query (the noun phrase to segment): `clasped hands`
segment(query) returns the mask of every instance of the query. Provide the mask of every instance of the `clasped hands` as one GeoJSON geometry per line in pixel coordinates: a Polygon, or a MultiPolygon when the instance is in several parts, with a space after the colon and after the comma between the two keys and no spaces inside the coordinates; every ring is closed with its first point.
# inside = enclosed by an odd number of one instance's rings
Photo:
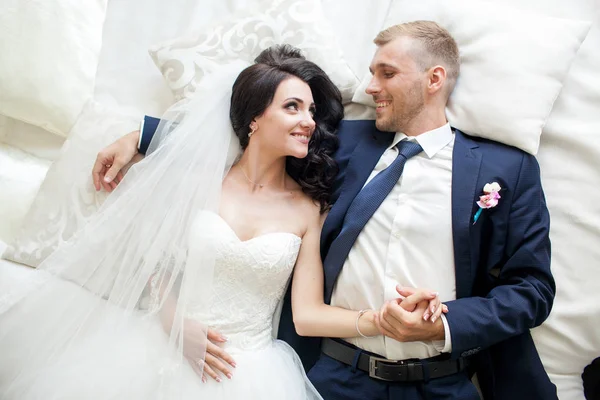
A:
{"type": "Polygon", "coordinates": [[[445,336],[443,324],[440,317],[442,313],[448,313],[448,307],[440,301],[438,293],[429,290],[396,286],[396,290],[400,296],[396,299],[388,301],[373,315],[374,322],[381,334],[401,342],[444,340],[445,336]]]}
{"type": "MultiPolygon", "coordinates": [[[[448,307],[440,302],[439,294],[430,290],[404,287],[396,287],[399,297],[384,304],[381,309],[372,313],[373,321],[381,334],[401,342],[443,340],[445,335],[443,324],[440,317],[442,313],[448,313],[448,307]]],[[[184,354],[194,369],[202,378],[205,383],[207,375],[220,382],[221,374],[231,379],[231,367],[235,367],[235,361],[223,350],[222,345],[227,340],[221,335],[212,329],[208,329],[204,368],[194,360],[202,359],[202,354],[193,354],[187,351],[186,344],[191,344],[201,337],[195,329],[187,329],[187,333],[184,337],[184,354]]],[[[203,347],[191,345],[189,349],[203,347]]]]}

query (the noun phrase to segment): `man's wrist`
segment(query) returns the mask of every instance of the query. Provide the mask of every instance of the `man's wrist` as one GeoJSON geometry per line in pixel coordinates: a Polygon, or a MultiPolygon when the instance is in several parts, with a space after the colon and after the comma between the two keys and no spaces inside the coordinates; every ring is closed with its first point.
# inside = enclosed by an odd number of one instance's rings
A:
{"type": "Polygon", "coordinates": [[[435,349],[441,353],[452,353],[452,345],[450,332],[449,325],[446,318],[444,314],[442,314],[439,319],[441,320],[443,324],[444,334],[444,338],[440,340],[434,339],[432,343],[435,349]]]}
{"type": "Polygon", "coordinates": [[[142,118],[142,120],[141,120],[138,133],[137,148],[139,150],[141,149],[141,145],[142,135],[144,131],[145,119],[146,118],[142,118]]]}
{"type": "Polygon", "coordinates": [[[445,338],[445,328],[441,318],[438,318],[432,325],[432,335],[431,340],[443,341],[445,338]]]}
{"type": "Polygon", "coordinates": [[[135,130],[126,135],[127,137],[127,142],[130,143],[135,146],[135,147],[139,152],[139,146],[141,135],[141,131],[139,130],[135,130]]]}

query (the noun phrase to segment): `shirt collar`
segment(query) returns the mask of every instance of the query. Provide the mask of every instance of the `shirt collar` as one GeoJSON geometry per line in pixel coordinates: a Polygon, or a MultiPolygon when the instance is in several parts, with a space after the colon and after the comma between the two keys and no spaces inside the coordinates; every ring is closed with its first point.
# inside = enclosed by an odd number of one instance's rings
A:
{"type": "Polygon", "coordinates": [[[440,127],[423,133],[413,137],[409,137],[401,132],[396,133],[391,148],[404,139],[413,140],[420,144],[428,158],[431,158],[452,141],[453,137],[453,133],[449,123],[447,123],[440,127]]]}

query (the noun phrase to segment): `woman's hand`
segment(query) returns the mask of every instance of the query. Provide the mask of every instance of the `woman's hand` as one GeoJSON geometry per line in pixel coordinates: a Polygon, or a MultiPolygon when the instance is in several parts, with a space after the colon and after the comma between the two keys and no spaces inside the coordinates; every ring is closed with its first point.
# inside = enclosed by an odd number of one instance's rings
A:
{"type": "Polygon", "coordinates": [[[184,322],[183,335],[183,354],[188,360],[194,371],[201,377],[203,382],[206,382],[206,375],[210,376],[218,382],[221,382],[220,373],[230,379],[232,378],[232,374],[227,364],[235,368],[236,364],[232,357],[222,349],[221,345],[228,340],[214,329],[208,329],[206,344],[204,341],[204,329],[201,323],[193,320],[186,319],[184,322]]]}
{"type": "MultiPolygon", "coordinates": [[[[231,379],[232,375],[226,363],[235,368],[236,364],[232,357],[220,347],[228,340],[215,329],[206,329],[202,323],[196,320],[184,318],[181,334],[182,334],[182,353],[198,376],[200,376],[203,382],[206,382],[206,375],[210,376],[218,382],[222,381],[217,371],[231,379]]],[[[166,293],[166,288],[173,278],[168,274],[160,280],[160,283],[153,283],[154,277],[151,277],[149,284],[152,291],[157,290],[161,299],[165,299],[163,306],[160,310],[159,317],[164,330],[168,335],[172,334],[174,319],[176,312],[177,302],[173,295],[166,293]]]]}
{"type": "Polygon", "coordinates": [[[398,301],[398,304],[407,311],[413,312],[419,303],[424,301],[428,302],[427,308],[423,314],[423,320],[429,320],[433,323],[440,317],[442,313],[448,313],[448,307],[441,303],[438,293],[427,289],[418,288],[402,287],[398,285],[396,288],[401,297],[398,301]]]}

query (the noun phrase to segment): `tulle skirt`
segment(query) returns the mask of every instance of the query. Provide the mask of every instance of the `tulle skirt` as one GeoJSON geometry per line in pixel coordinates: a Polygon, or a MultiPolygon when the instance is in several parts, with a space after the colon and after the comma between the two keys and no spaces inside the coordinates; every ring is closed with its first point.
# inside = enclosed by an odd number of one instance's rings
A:
{"type": "MultiPolygon", "coordinates": [[[[257,350],[237,350],[233,355],[237,367],[232,369],[232,380],[225,378],[219,383],[210,378],[204,384],[184,358],[178,369],[164,361],[170,357],[167,339],[158,319],[132,315],[127,323],[116,330],[111,327],[111,313],[118,314],[108,306],[102,315],[89,315],[85,330],[78,333],[77,338],[60,347],[45,350],[44,341],[56,341],[57,335],[62,335],[60,326],[50,331],[46,330],[47,322],[59,320],[63,307],[70,299],[67,293],[73,285],[60,283],[61,290],[44,288],[36,296],[36,302],[44,302],[46,306],[36,312],[26,298],[0,316],[0,400],[89,400],[206,399],[216,400],[249,399],[271,400],[276,399],[321,399],[307,378],[297,355],[286,343],[276,340],[257,350]],[[170,382],[170,391],[164,396],[164,382],[170,382]],[[56,352],[36,358],[38,351],[56,352]],[[51,362],[31,362],[40,358],[51,362]]],[[[97,296],[90,295],[88,301],[98,302],[97,296]]],[[[79,307],[88,307],[84,302],[79,307]]]]}

